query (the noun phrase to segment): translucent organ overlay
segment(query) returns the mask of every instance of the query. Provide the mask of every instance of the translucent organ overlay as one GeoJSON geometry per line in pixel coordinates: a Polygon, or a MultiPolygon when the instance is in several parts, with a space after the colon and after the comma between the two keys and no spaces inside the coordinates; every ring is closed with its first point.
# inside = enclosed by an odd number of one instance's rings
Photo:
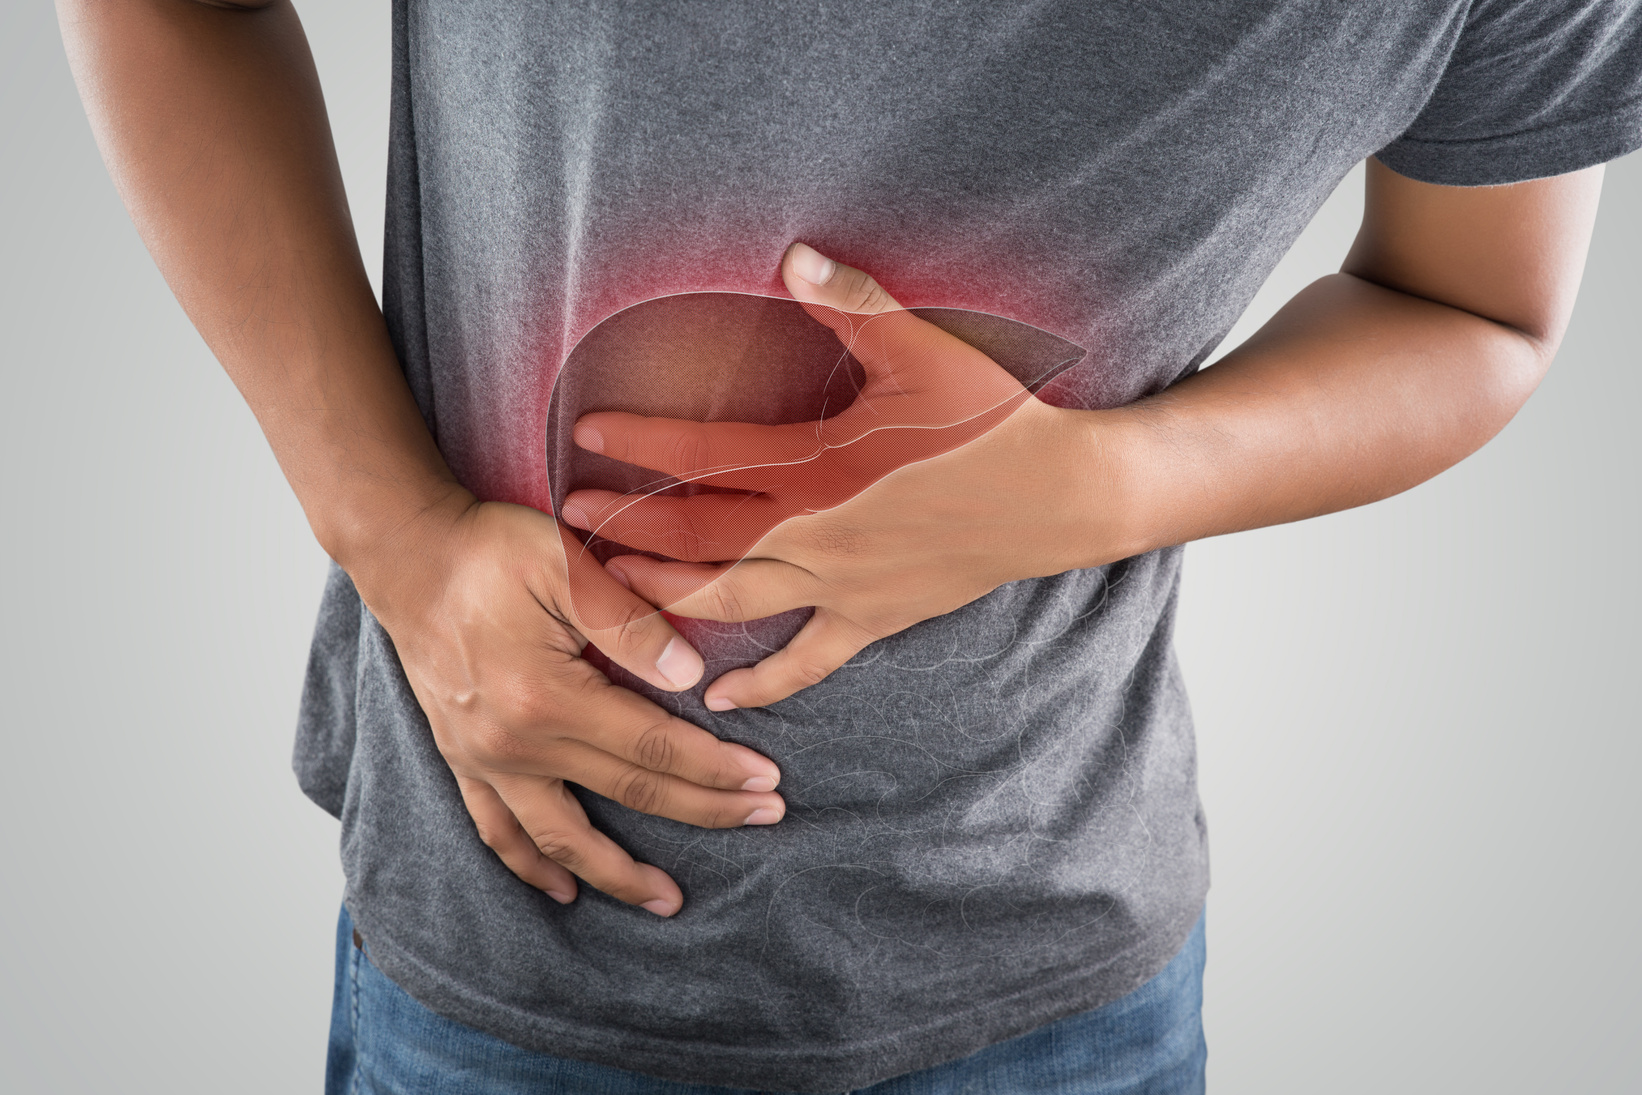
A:
{"type": "Polygon", "coordinates": [[[777,524],[839,506],[898,468],[958,449],[1002,423],[1044,384],[1085,357],[1083,348],[1029,324],[966,309],[922,308],[857,315],[781,297],[707,291],[653,298],[603,319],[577,343],[557,375],[546,422],[547,472],[556,515],[572,490],[607,491],[585,537],[562,524],[574,611],[585,628],[602,629],[622,624],[626,613],[590,565],[633,552],[688,562],[735,562],[747,557],[777,524]],[[602,453],[584,448],[590,428],[602,439],[602,453]]]}

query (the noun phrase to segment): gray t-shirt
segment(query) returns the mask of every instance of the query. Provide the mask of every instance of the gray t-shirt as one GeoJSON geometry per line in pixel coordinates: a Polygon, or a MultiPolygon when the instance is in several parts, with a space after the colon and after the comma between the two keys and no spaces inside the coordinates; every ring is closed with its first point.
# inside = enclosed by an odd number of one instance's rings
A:
{"type": "MultiPolygon", "coordinates": [[[[397,0],[384,307],[411,386],[449,464],[479,496],[548,507],[548,407],[556,370],[585,331],[635,301],[700,289],[779,294],[778,258],[794,238],[874,274],[906,306],[976,309],[1036,325],[1088,352],[1043,393],[1061,406],[1112,407],[1164,389],[1204,361],[1336,183],[1367,155],[1426,182],[1496,184],[1580,169],[1642,145],[1642,11],[1635,0],[1267,0],[1212,2],[734,0],[694,3],[397,0]]],[[[386,636],[338,572],[324,594],[294,760],[306,793],[341,818],[347,904],[384,972],[433,1010],[526,1047],[673,1078],[761,1088],[837,1091],[952,1058],[1125,994],[1166,965],[1200,914],[1209,877],[1189,711],[1170,643],[1182,551],[1171,548],[1101,568],[1007,585],[965,608],[876,643],[824,682],[768,709],[709,714],[696,693],[652,697],[695,722],[779,762],[788,815],[777,827],[707,832],[582,796],[596,824],[680,881],[687,901],[669,921],[588,891],[566,908],[520,882],[479,841],[386,636]]],[[[759,657],[770,637],[756,628],[694,626],[713,675],[759,657]]]]}

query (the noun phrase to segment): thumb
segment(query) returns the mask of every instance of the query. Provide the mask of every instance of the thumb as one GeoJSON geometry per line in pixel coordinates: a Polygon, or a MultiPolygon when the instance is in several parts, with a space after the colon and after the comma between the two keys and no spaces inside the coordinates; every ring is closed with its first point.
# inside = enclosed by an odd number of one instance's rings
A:
{"type": "Polygon", "coordinates": [[[901,309],[900,305],[866,272],[837,263],[802,242],[795,242],[788,249],[782,262],[782,277],[789,291],[801,303],[818,305],[856,315],[870,315],[901,309]]]}
{"type": "Polygon", "coordinates": [[[784,256],[781,273],[789,290],[813,319],[828,327],[867,373],[869,402],[881,396],[914,397],[897,401],[894,412],[878,404],[852,422],[850,409],[834,421],[839,433],[828,440],[835,445],[849,439],[847,430],[859,427],[919,426],[939,428],[954,425],[1020,402],[1026,391],[1019,382],[977,348],[903,308],[866,272],[838,263],[800,241],[792,243],[784,256]]]}
{"type": "Polygon", "coordinates": [[[866,272],[839,263],[801,242],[792,243],[782,261],[782,277],[789,291],[813,319],[830,329],[844,346],[871,375],[888,378],[926,361],[933,343],[941,341],[945,333],[909,313],[866,272]]]}
{"type": "Polygon", "coordinates": [[[705,669],[701,657],[655,607],[627,589],[608,572],[567,527],[558,525],[563,548],[572,625],[618,665],[655,686],[668,691],[680,691],[696,685],[705,669]]]}

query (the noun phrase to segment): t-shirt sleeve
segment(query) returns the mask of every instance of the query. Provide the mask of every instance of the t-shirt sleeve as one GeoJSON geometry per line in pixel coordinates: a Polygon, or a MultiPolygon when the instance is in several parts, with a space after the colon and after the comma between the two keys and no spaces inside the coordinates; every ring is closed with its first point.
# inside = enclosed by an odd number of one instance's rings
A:
{"type": "Polygon", "coordinates": [[[1602,163],[1642,146],[1642,0],[1477,0],[1471,6],[1445,70],[1419,115],[1401,136],[1376,154],[1392,170],[1420,181],[1457,186],[1496,185],[1561,174],[1602,163]]]}

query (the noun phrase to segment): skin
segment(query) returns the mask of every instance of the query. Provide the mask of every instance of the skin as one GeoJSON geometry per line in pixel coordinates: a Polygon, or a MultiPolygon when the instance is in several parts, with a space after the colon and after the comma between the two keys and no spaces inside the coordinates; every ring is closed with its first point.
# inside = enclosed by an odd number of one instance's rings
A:
{"type": "MultiPolygon", "coordinates": [[[[581,416],[572,432],[579,446],[662,475],[640,475],[647,485],[631,494],[585,489],[572,492],[562,506],[562,520],[627,546],[694,562],[771,559],[783,538],[817,523],[804,521],[766,543],[767,534],[784,522],[837,508],[896,470],[972,444],[1034,401],[1020,380],[977,349],[913,314],[887,305],[876,313],[852,313],[805,304],[808,317],[827,328],[862,367],[861,386],[848,406],[830,408],[821,420],[772,426],[726,421],[706,423],[609,411],[581,416]],[[670,477],[720,490],[683,499],[659,494],[652,488],[670,477]]],[[[712,597],[722,597],[731,585],[717,583],[725,567],[678,566],[642,571],[650,560],[629,556],[609,569],[625,583],[640,581],[663,607],[685,606],[691,593],[713,584],[712,597]]],[[[966,512],[949,485],[940,493],[960,508],[942,519],[943,527],[973,527],[984,515],[966,512]]],[[[572,593],[585,615],[598,611],[598,601],[573,578],[572,593]]],[[[798,243],[793,252],[818,257],[798,243]]],[[[582,545],[568,542],[568,553],[578,553],[582,545]]],[[[834,360],[816,362],[830,373],[834,360]]],[[[927,532],[927,513],[917,526],[927,532]]]]}
{"type": "MultiPolygon", "coordinates": [[[[871,642],[967,603],[1006,582],[1100,565],[1171,544],[1314,516],[1372,502],[1417,485],[1475,451],[1510,420],[1544,376],[1571,312],[1595,215],[1603,168],[1503,188],[1455,188],[1416,183],[1370,160],[1363,227],[1340,273],[1318,281],[1292,299],[1261,331],[1214,366],[1147,400],[1112,411],[1066,411],[1032,399],[977,441],[891,473],[840,506],[780,523],[736,565],[703,566],[674,530],[716,524],[708,511],[725,507],[723,496],[624,503],[608,492],[576,491],[565,502],[565,520],[622,543],[692,561],[669,564],[634,554],[608,563],[633,591],[679,615],[734,621],[815,605],[815,616],[789,645],[752,668],[728,672],[708,687],[705,703],[714,710],[768,705],[824,678],[871,642]]],[[[711,452],[710,466],[753,461],[761,446],[747,434],[762,431],[764,451],[780,451],[784,427],[681,423],[606,412],[578,420],[577,443],[674,476],[691,477],[696,468],[669,462],[678,452],[711,452]]],[[[900,307],[871,277],[795,244],[783,263],[783,278],[794,298],[856,314],[878,314],[900,307]]],[[[950,383],[980,376],[969,364],[958,364],[950,383]]]]}
{"type": "MultiPolygon", "coordinates": [[[[614,627],[577,618],[559,525],[533,509],[480,501],[458,483],[434,445],[404,381],[358,252],[313,63],[295,13],[286,1],[225,6],[180,0],[58,0],[64,42],[102,152],[136,225],[172,289],[255,413],[322,546],[346,571],[391,638],[481,837],[521,879],[567,902],[578,880],[666,917],[684,900],[675,882],[592,829],[565,781],[647,812],[706,827],[778,822],[784,809],[774,762],[683,722],[607,680],[578,655],[589,638],[623,667],[664,690],[691,687],[702,661],[652,606],[733,621],[809,604],[816,617],[795,642],[756,667],[723,675],[707,691],[712,707],[765,705],[822,678],[870,641],[965,604],[1004,582],[1105,563],[1162,546],[1358,506],[1411,487],[1472,453],[1513,417],[1546,372],[1570,314],[1596,209],[1602,169],[1505,187],[1466,190],[1414,183],[1370,161],[1364,226],[1342,272],[1307,287],[1252,339],[1214,366],[1155,397],[1117,410],[1072,413],[1030,399],[980,439],[896,470],[836,507],[781,523],[741,565],[701,574],[702,563],[623,559],[576,574],[606,602],[627,606],[614,627]]],[[[787,288],[801,301],[867,315],[897,307],[870,276],[795,246],[782,263],[787,288]]]]}

